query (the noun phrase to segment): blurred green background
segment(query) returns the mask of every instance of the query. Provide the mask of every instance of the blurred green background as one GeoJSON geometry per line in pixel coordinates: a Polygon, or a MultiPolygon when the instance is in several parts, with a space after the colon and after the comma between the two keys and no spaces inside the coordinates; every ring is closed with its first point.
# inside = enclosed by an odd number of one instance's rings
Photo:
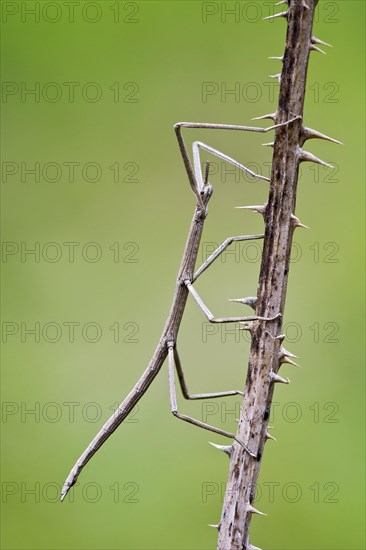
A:
{"type": "MultiPolygon", "coordinates": [[[[228,466],[227,458],[208,445],[208,441],[225,444],[227,440],[178,421],[170,413],[166,365],[135,412],[86,467],[71,495],[61,506],[58,492],[71,466],[145,368],[158,341],[171,301],[177,272],[194,205],[172,126],[179,120],[248,124],[252,117],[275,111],[279,84],[267,75],[279,72],[279,63],[267,57],[283,55],[285,21],[259,21],[274,10],[272,3],[175,1],[107,2],[2,2],[2,171],[3,222],[2,413],[2,548],[7,549],[215,549],[217,533],[206,524],[219,522],[228,466]]],[[[324,55],[311,54],[305,111],[306,124],[344,142],[344,147],[324,142],[308,142],[307,149],[335,165],[335,170],[302,164],[296,214],[312,230],[296,232],[285,319],[286,347],[301,358],[302,370],[284,365],[280,373],[291,378],[292,385],[276,388],[271,424],[278,443],[269,442],[264,456],[256,503],[269,517],[253,517],[251,540],[265,549],[365,549],[363,524],[364,498],[363,216],[364,92],[363,59],[365,8],[363,1],[318,2],[315,35],[335,46],[324,55]]],[[[179,337],[180,352],[191,391],[216,391],[244,387],[249,340],[236,330],[208,326],[196,306],[189,302],[179,337]]],[[[199,260],[229,235],[261,232],[263,221],[252,213],[233,209],[235,205],[260,204],[266,200],[268,184],[230,172],[224,164],[213,163],[213,193],[199,260]]],[[[206,273],[196,286],[217,316],[245,311],[225,299],[255,294],[260,264],[260,246],[239,245],[206,273]]],[[[269,136],[186,131],[187,139],[200,139],[268,176],[272,150],[260,146],[269,136]]],[[[233,431],[241,402],[235,398],[199,403],[178,400],[182,411],[233,431]]]]}

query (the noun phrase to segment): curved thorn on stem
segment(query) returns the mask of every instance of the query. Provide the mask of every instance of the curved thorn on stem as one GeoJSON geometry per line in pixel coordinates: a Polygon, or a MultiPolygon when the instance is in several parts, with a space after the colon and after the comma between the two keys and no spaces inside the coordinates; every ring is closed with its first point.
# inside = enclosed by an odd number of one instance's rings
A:
{"type": "Polygon", "coordinates": [[[219,445],[212,442],[209,442],[209,444],[228,455],[230,458],[232,451],[233,447],[232,445],[228,446],[219,445]]]}
{"type": "Polygon", "coordinates": [[[313,129],[304,127],[302,130],[302,143],[309,139],[320,139],[332,142],[338,144],[342,145],[344,144],[340,141],[330,137],[313,129]]]}
{"type": "Polygon", "coordinates": [[[313,162],[327,167],[334,168],[334,166],[321,160],[314,155],[300,148],[299,147],[298,154],[298,158],[299,162],[313,162]]]}
{"type": "Polygon", "coordinates": [[[302,228],[309,229],[309,227],[302,223],[301,224],[300,220],[293,214],[290,215],[291,222],[294,228],[298,227],[302,228]]]}
{"type": "Polygon", "coordinates": [[[257,301],[257,297],[245,297],[247,298],[228,299],[228,301],[239,303],[241,303],[250,307],[254,310],[256,309],[257,301]]]}
{"type": "Polygon", "coordinates": [[[314,44],[318,44],[323,45],[329,47],[334,47],[328,43],[325,42],[319,39],[314,36],[312,36],[311,39],[311,43],[314,44]]]}
{"type": "Polygon", "coordinates": [[[288,11],[284,11],[286,12],[283,12],[276,14],[264,17],[263,19],[262,17],[263,22],[265,20],[273,20],[278,18],[282,18],[282,17],[287,19],[288,17],[288,11]]]}
{"type": "Polygon", "coordinates": [[[255,508],[250,504],[248,503],[246,507],[247,512],[252,513],[250,514],[255,514],[263,516],[267,516],[268,515],[262,512],[261,512],[255,508]]]}
{"type": "Polygon", "coordinates": [[[289,384],[290,382],[291,381],[287,378],[284,378],[279,375],[273,371],[271,371],[269,376],[272,383],[278,383],[289,384]]]}
{"type": "Polygon", "coordinates": [[[245,209],[250,210],[254,212],[259,213],[263,215],[265,214],[267,206],[267,203],[263,205],[257,205],[239,206],[234,207],[237,209],[245,209]]]}
{"type": "Polygon", "coordinates": [[[312,44],[310,46],[310,50],[313,51],[315,51],[324,55],[326,55],[326,52],[322,50],[318,47],[312,44]]]}
{"type": "Polygon", "coordinates": [[[272,113],[261,116],[252,118],[251,120],[261,120],[270,119],[274,121],[276,121],[277,113],[272,113]]]}

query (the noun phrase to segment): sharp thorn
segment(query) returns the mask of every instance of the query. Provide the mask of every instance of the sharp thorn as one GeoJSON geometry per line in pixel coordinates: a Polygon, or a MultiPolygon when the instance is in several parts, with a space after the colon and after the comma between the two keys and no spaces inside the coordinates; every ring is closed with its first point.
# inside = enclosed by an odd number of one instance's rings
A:
{"type": "Polygon", "coordinates": [[[309,227],[301,223],[299,219],[293,214],[291,214],[290,218],[292,223],[295,228],[298,227],[309,229],[309,227]]]}
{"type": "Polygon", "coordinates": [[[303,0],[302,3],[303,7],[308,10],[310,9],[308,5],[305,1],[306,0],[303,0]]]}
{"type": "Polygon", "coordinates": [[[280,352],[281,356],[286,356],[294,358],[298,358],[299,357],[295,355],[290,352],[283,347],[281,345],[280,352]]]}
{"type": "Polygon", "coordinates": [[[280,357],[280,360],[281,364],[286,363],[290,364],[299,368],[301,368],[301,366],[295,362],[289,357],[287,356],[282,356],[284,357],[280,357]]]}
{"type": "Polygon", "coordinates": [[[283,56],[271,56],[267,58],[273,60],[278,60],[282,62],[283,62],[283,56]]]}
{"type": "Polygon", "coordinates": [[[212,442],[209,442],[209,444],[228,455],[229,457],[231,456],[232,448],[233,448],[232,445],[228,446],[219,445],[212,442]]]}
{"type": "Polygon", "coordinates": [[[248,547],[247,545],[247,550],[262,550],[262,549],[251,544],[250,543],[248,547]]]}
{"type": "Polygon", "coordinates": [[[312,44],[318,44],[323,45],[329,47],[334,47],[328,43],[325,42],[319,39],[314,36],[312,36],[311,41],[312,44]]]}
{"type": "Polygon", "coordinates": [[[228,299],[228,301],[234,302],[241,303],[250,307],[254,310],[256,309],[257,301],[257,297],[246,297],[248,298],[228,299]]]}
{"type": "Polygon", "coordinates": [[[265,436],[266,440],[272,440],[276,441],[276,438],[273,436],[267,431],[265,436]]]}
{"type": "Polygon", "coordinates": [[[274,114],[268,114],[261,116],[250,119],[253,120],[257,120],[272,119],[273,121],[277,121],[276,120],[277,113],[272,113],[274,114]]]}
{"type": "Polygon", "coordinates": [[[320,53],[326,55],[326,52],[325,52],[318,47],[312,44],[310,46],[310,50],[313,51],[319,52],[320,53]]]}
{"type": "Polygon", "coordinates": [[[276,6],[284,4],[288,4],[288,0],[282,0],[274,4],[276,6]]]}
{"type": "Polygon", "coordinates": [[[220,529],[220,524],[208,524],[208,526],[213,528],[220,529]]]}
{"type": "Polygon", "coordinates": [[[275,337],[274,338],[274,339],[279,340],[282,345],[283,340],[287,337],[286,336],[285,334],[281,334],[275,337]]]}
{"type": "Polygon", "coordinates": [[[276,383],[290,384],[290,380],[287,378],[283,378],[273,371],[271,371],[270,374],[270,378],[271,382],[276,383]]]}
{"type": "Polygon", "coordinates": [[[287,19],[288,17],[288,11],[285,11],[280,13],[268,16],[263,18],[262,20],[274,20],[274,19],[283,17],[287,19]]]}
{"type": "Polygon", "coordinates": [[[316,139],[321,139],[332,142],[334,143],[343,145],[343,143],[342,142],[330,137],[315,130],[310,128],[303,128],[302,133],[303,142],[304,142],[309,139],[313,139],[318,138],[316,139]]]}
{"type": "Polygon", "coordinates": [[[316,163],[325,166],[332,168],[334,168],[332,165],[323,161],[312,154],[302,149],[299,149],[298,158],[299,158],[299,162],[307,161],[316,163]]]}
{"type": "Polygon", "coordinates": [[[267,143],[263,143],[262,146],[268,147],[272,147],[273,149],[274,145],[274,142],[271,142],[267,143]]]}
{"type": "Polygon", "coordinates": [[[270,75],[268,76],[271,78],[277,79],[280,84],[281,80],[281,73],[276,73],[278,74],[270,75]]]}
{"type": "Polygon", "coordinates": [[[247,323],[243,322],[238,323],[244,326],[239,327],[238,330],[250,331],[248,332],[252,333],[253,331],[253,324],[254,323],[250,322],[247,323]]]}
{"type": "Polygon", "coordinates": [[[263,204],[265,205],[257,205],[239,206],[238,206],[234,208],[241,209],[246,209],[251,210],[257,213],[259,213],[263,215],[265,214],[267,206],[267,204],[263,204]]]}
{"type": "Polygon", "coordinates": [[[247,512],[254,514],[263,515],[261,516],[266,516],[268,515],[262,512],[261,512],[248,503],[246,508],[247,512]]]}

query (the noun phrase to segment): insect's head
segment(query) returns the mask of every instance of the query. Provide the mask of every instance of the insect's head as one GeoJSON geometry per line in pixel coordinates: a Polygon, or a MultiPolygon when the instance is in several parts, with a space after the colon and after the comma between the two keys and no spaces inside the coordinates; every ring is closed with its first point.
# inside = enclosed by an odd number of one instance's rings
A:
{"type": "Polygon", "coordinates": [[[208,179],[209,178],[210,162],[206,160],[204,173],[203,178],[201,174],[198,183],[197,187],[198,186],[201,199],[203,203],[203,204],[207,204],[213,192],[213,188],[209,182],[208,179]]]}
{"type": "Polygon", "coordinates": [[[206,217],[208,212],[208,203],[213,193],[213,188],[211,184],[207,184],[201,190],[197,196],[198,200],[198,203],[200,207],[204,213],[204,217],[206,217]]]}

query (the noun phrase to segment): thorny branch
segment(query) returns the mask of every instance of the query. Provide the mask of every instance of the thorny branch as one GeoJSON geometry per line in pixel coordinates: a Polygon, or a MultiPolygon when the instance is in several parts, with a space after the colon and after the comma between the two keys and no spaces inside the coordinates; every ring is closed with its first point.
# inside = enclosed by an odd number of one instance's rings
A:
{"type": "Polygon", "coordinates": [[[316,0],[285,0],[279,3],[288,3],[288,10],[274,17],[284,17],[288,23],[285,53],[280,59],[283,63],[282,75],[274,75],[281,80],[278,112],[258,118],[273,120],[276,125],[266,128],[221,124],[182,122],[175,125],[176,136],[190,185],[197,202],[178,274],[172,305],[162,334],[151,360],[135,386],[104,425],[73,466],[62,488],[61,500],[63,500],[88,462],[124,420],[145,393],[168,357],[171,412],[179,419],[234,440],[229,447],[216,446],[230,456],[230,468],[226,494],[219,529],[218,550],[257,550],[249,541],[250,520],[253,513],[260,513],[253,506],[255,492],[265,441],[272,438],[267,432],[274,383],[289,383],[277,373],[282,363],[296,364],[289,352],[282,347],[284,337],[281,333],[293,232],[296,227],[306,227],[294,216],[299,165],[303,160],[328,165],[301,148],[307,139],[315,138],[338,142],[314,130],[303,126],[302,119],[308,60],[311,50],[320,51],[318,44],[328,45],[311,35],[316,0]],[[213,189],[209,182],[209,162],[203,174],[199,150],[205,151],[255,177],[267,179],[254,173],[231,157],[201,142],[193,142],[193,166],[189,157],[182,133],[183,128],[260,132],[275,131],[274,151],[268,204],[244,207],[264,215],[265,234],[229,236],[195,272],[195,266],[207,208],[213,189]],[[251,332],[252,341],[245,393],[238,390],[198,394],[189,394],[177,348],[178,334],[188,296],[192,297],[204,315],[212,323],[247,322],[242,328],[251,332]],[[240,317],[215,317],[194,288],[194,283],[233,242],[265,238],[257,297],[235,300],[256,309],[255,315],[240,317]],[[199,421],[178,411],[175,381],[176,373],[185,399],[201,399],[244,395],[241,415],[236,435],[199,421]]]}
{"type": "MultiPolygon", "coordinates": [[[[268,433],[268,422],[275,383],[289,383],[277,373],[282,363],[294,363],[293,356],[282,347],[284,337],[281,333],[282,317],[271,323],[252,322],[244,328],[250,331],[252,339],[244,398],[236,438],[246,442],[254,458],[235,442],[224,450],[230,457],[230,467],[221,520],[219,525],[218,550],[253,550],[257,548],[249,542],[249,531],[252,513],[262,514],[253,505],[258,477],[265,444],[271,437],[268,433]]],[[[251,208],[263,214],[265,226],[264,244],[256,304],[256,315],[271,316],[275,312],[284,312],[292,239],[295,227],[306,227],[295,217],[296,193],[299,165],[303,160],[326,164],[309,153],[303,151],[302,146],[307,139],[316,138],[336,141],[303,126],[302,118],[290,125],[276,128],[273,156],[272,169],[268,204],[251,208]]],[[[287,35],[284,55],[280,59],[283,64],[282,73],[276,76],[280,81],[280,92],[277,112],[260,118],[271,118],[277,124],[297,115],[302,117],[309,55],[312,50],[319,51],[317,44],[326,44],[312,36],[313,18],[317,0],[289,0],[287,11],[274,16],[287,19],[287,35]]]]}

